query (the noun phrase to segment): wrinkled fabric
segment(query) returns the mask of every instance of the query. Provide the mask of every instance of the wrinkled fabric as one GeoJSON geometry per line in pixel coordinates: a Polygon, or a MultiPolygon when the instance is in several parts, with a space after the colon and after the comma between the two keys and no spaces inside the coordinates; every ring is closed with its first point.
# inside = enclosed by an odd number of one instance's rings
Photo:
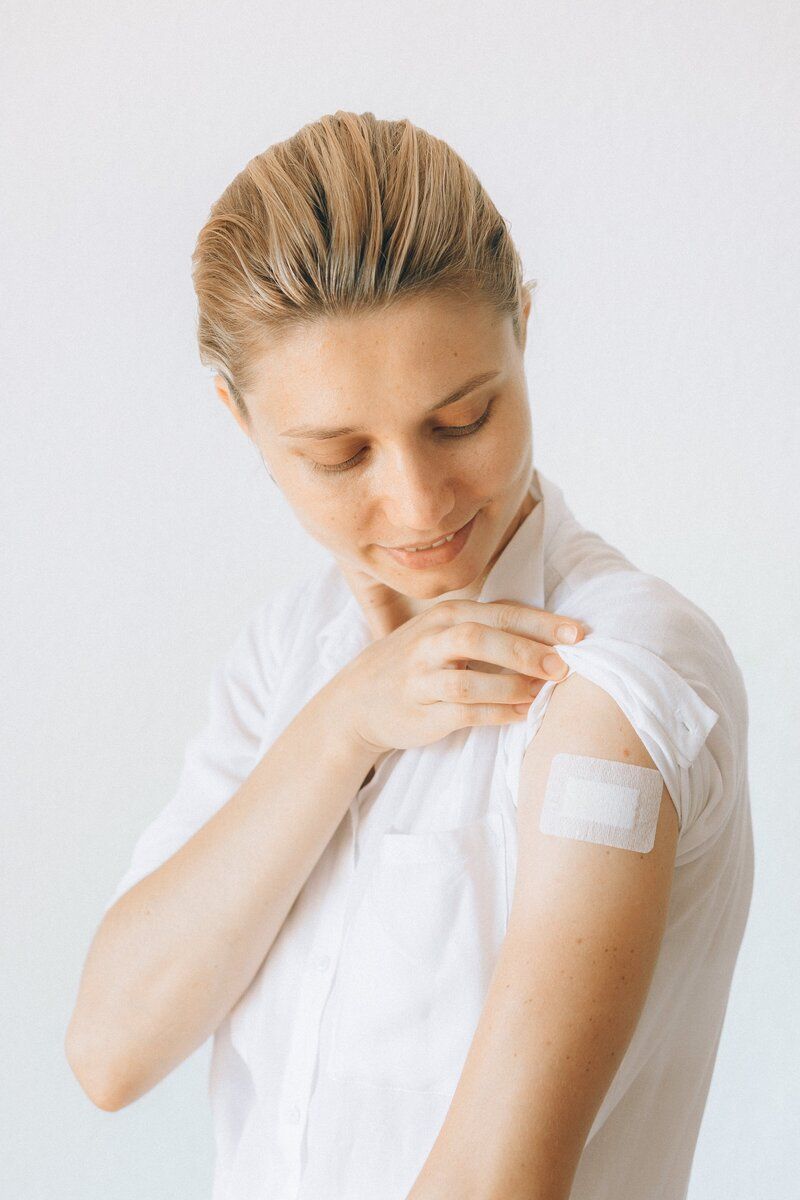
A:
{"type": "MultiPolygon", "coordinates": [[[[405,1200],[437,1136],[463,1066],[507,926],[517,865],[516,805],[522,759],[542,722],[557,682],[547,682],[520,723],[458,730],[429,746],[389,752],[353,798],[252,982],[214,1034],[208,1085],[217,1148],[212,1200],[405,1200]]],[[[588,631],[581,643],[555,647],[570,669],[607,691],[634,727],[664,780],[680,826],[668,919],[657,965],[639,1023],[588,1135],[571,1191],[571,1200],[681,1200],[685,1193],[752,893],[753,851],[747,768],[747,702],[741,673],[722,634],[708,615],[663,580],[640,571],[616,549],[576,521],[557,485],[535,470],[530,485],[536,503],[486,576],[478,600],[512,599],[583,621],[588,631]]],[[[300,709],[372,640],[366,621],[334,559],[324,568],[279,591],[256,611],[212,676],[206,725],[189,741],[175,794],[142,833],[107,907],[176,851],[228,800],[300,709]]]]}

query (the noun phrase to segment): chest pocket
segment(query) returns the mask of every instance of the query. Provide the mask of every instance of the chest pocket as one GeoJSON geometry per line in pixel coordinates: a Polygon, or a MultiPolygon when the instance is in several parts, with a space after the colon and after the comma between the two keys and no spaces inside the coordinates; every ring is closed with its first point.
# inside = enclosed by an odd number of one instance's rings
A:
{"type": "Polygon", "coordinates": [[[333,1012],[328,1073],[334,1078],[359,1081],[383,1087],[453,1093],[476,1028],[508,920],[508,891],[505,832],[502,813],[496,810],[467,825],[444,830],[406,833],[392,830],[381,835],[368,880],[347,929],[332,997],[333,1012]]]}

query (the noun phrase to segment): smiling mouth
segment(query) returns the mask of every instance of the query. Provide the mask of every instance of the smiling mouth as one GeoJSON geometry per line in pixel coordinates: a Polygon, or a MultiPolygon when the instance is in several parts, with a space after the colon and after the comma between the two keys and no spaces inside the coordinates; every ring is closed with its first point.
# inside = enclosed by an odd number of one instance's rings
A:
{"type": "Polygon", "coordinates": [[[462,529],[470,522],[468,521],[450,533],[435,539],[430,543],[400,546],[383,547],[387,549],[408,552],[416,552],[422,550],[426,550],[437,547],[451,541],[456,535],[462,529]]]}
{"type": "Polygon", "coordinates": [[[432,548],[423,546],[409,549],[390,547],[382,547],[401,566],[412,569],[427,569],[444,566],[458,557],[469,539],[478,515],[477,512],[468,522],[453,533],[437,540],[432,548]]]}

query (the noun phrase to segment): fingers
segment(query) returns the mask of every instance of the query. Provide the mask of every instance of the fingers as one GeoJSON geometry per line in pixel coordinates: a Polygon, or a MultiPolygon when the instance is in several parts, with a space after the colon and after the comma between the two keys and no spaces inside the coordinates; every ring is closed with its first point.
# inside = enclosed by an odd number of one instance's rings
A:
{"type": "Polygon", "coordinates": [[[585,628],[582,622],[564,615],[552,613],[518,601],[506,600],[483,602],[466,599],[455,599],[441,602],[428,610],[432,617],[446,626],[467,621],[477,621],[517,635],[528,637],[545,644],[573,644],[584,636],[585,628]]]}
{"type": "Polygon", "coordinates": [[[448,714],[449,722],[452,729],[459,729],[463,727],[507,724],[513,721],[522,721],[526,719],[528,706],[499,705],[485,704],[455,704],[443,706],[443,712],[448,714]]]}
{"type": "Polygon", "coordinates": [[[523,675],[481,672],[473,670],[443,670],[429,672],[424,678],[425,702],[438,701],[453,704],[504,706],[530,703],[547,681],[540,679],[532,679],[523,675]]]}
{"type": "Polygon", "coordinates": [[[562,658],[550,649],[550,645],[476,621],[467,620],[439,630],[430,635],[430,665],[436,668],[449,661],[467,659],[503,667],[518,674],[535,678],[560,680],[566,677],[569,668],[562,658]]]}
{"type": "Polygon", "coordinates": [[[584,627],[581,622],[569,617],[553,613],[514,601],[492,601],[483,606],[495,610],[487,615],[500,629],[516,634],[531,637],[540,642],[552,645],[559,643],[572,645],[583,637],[584,627]]]}

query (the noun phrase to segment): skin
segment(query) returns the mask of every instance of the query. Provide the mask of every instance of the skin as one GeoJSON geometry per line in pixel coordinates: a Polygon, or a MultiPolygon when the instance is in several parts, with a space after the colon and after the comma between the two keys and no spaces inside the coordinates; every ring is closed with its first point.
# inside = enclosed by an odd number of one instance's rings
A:
{"type": "Polygon", "coordinates": [[[520,342],[515,339],[511,316],[499,314],[480,298],[458,298],[436,293],[396,303],[383,311],[317,320],[290,333],[257,359],[257,385],[244,395],[248,416],[239,411],[221,376],[215,378],[216,391],[248,438],[252,440],[304,529],[334,555],[362,607],[373,635],[379,638],[441,599],[476,596],[490,568],[534,504],[528,491],[532,469],[531,421],[523,359],[530,299],[522,312],[520,342]],[[419,571],[400,564],[381,547],[426,544],[460,527],[478,512],[467,546],[451,563],[419,571]],[[432,414],[427,410],[476,375],[491,372],[497,376],[432,414]],[[290,436],[287,431],[301,425],[328,428],[351,426],[362,431],[329,438],[290,436]],[[449,431],[481,419],[491,401],[488,421],[475,433],[458,436],[449,431]],[[355,457],[355,464],[336,474],[314,468],[340,465],[355,457]]]}
{"type": "Polygon", "coordinates": [[[654,845],[647,853],[545,833],[538,827],[551,766],[558,753],[576,754],[656,769],[655,764],[632,725],[609,694],[576,672],[554,689],[538,733],[530,740],[521,767],[517,812],[518,857],[512,906],[508,925],[475,1034],[445,1120],[407,1200],[568,1200],[589,1131],[635,1032],[653,978],[668,917],[679,828],[676,808],[663,781],[654,845]]]}

